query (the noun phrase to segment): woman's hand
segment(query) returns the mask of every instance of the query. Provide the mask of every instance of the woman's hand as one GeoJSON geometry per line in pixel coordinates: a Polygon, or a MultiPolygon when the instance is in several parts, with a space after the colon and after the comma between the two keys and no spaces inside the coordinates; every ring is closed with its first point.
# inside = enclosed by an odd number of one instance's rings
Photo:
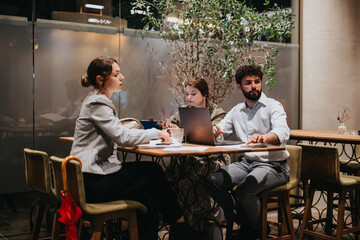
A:
{"type": "Polygon", "coordinates": [[[171,144],[172,140],[170,136],[167,132],[161,131],[159,129],[158,134],[158,139],[160,139],[161,140],[163,144],[167,144],[167,145],[171,144]]]}

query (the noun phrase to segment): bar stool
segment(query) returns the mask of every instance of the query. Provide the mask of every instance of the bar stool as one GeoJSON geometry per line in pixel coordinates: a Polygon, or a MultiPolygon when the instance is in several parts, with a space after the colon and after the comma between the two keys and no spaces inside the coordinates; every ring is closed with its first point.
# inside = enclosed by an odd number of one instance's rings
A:
{"type": "MultiPolygon", "coordinates": [[[[145,212],[147,211],[146,207],[142,204],[136,201],[130,200],[122,200],[99,203],[86,203],[83,177],[81,169],[80,161],[77,157],[71,156],[64,159],[53,156],[50,157],[53,164],[55,178],[57,185],[56,189],[64,189],[64,182],[66,181],[70,193],[75,203],[80,207],[83,212],[82,220],[88,221],[90,224],[92,232],[91,240],[100,240],[102,231],[105,222],[115,219],[123,218],[127,219],[128,223],[129,239],[132,240],[137,240],[138,238],[137,220],[136,211],[139,210],[145,212]],[[63,179],[62,164],[64,163],[67,174],[66,180],[63,179]]],[[[61,192],[57,190],[57,196],[61,196],[61,192]]],[[[82,233],[79,230],[79,235],[82,233]]]]}
{"type": "MultiPolygon", "coordinates": [[[[287,160],[288,164],[290,168],[290,178],[288,182],[282,185],[265,191],[260,194],[261,210],[261,240],[270,239],[289,239],[294,240],[296,239],[295,232],[293,225],[293,221],[291,212],[289,200],[290,196],[290,191],[298,186],[300,180],[301,166],[302,152],[302,148],[298,146],[292,145],[286,145],[286,149],[290,152],[290,156],[287,160]],[[278,207],[278,216],[279,222],[267,221],[268,206],[269,200],[277,197],[278,207]],[[278,236],[267,235],[267,223],[278,227],[278,236]],[[287,230],[287,234],[285,234],[285,225],[287,230]]],[[[231,238],[233,226],[233,221],[228,220],[226,228],[226,240],[228,240],[231,238]]]]}
{"type": "MultiPolygon", "coordinates": [[[[40,195],[39,201],[39,205],[36,211],[35,219],[35,223],[32,230],[31,239],[34,240],[39,238],[39,234],[41,227],[43,216],[45,212],[46,207],[53,207],[56,209],[60,206],[60,200],[56,196],[54,187],[51,180],[51,174],[50,161],[47,153],[42,151],[33,150],[26,148],[24,149],[25,169],[26,181],[28,186],[40,195]]],[[[58,214],[56,210],[53,218],[53,223],[51,239],[57,239],[59,234],[60,230],[61,223],[57,221],[58,214]]]]}
{"type": "Polygon", "coordinates": [[[300,179],[301,167],[302,151],[301,147],[293,145],[287,145],[286,148],[289,152],[290,156],[287,161],[290,169],[290,177],[289,181],[285,184],[269,190],[265,191],[261,194],[261,224],[262,228],[261,231],[261,239],[285,239],[289,239],[296,240],[295,231],[293,225],[292,213],[291,212],[289,200],[290,196],[290,191],[298,186],[300,179]],[[278,208],[279,206],[278,217],[279,221],[278,223],[270,221],[267,221],[268,205],[269,199],[276,197],[278,201],[278,208]],[[267,233],[267,223],[278,227],[278,237],[269,235],[269,238],[268,238],[267,233]],[[285,228],[285,224],[287,229],[287,234],[284,233],[285,228]]]}
{"type": "MultiPolygon", "coordinates": [[[[324,239],[342,239],[342,235],[360,231],[359,220],[359,205],[358,200],[352,216],[353,227],[347,228],[344,227],[344,215],[346,198],[346,194],[355,190],[359,191],[360,185],[360,177],[340,174],[340,166],[338,154],[338,151],[337,147],[302,144],[298,144],[303,148],[302,159],[302,168],[301,177],[304,184],[305,208],[300,233],[300,240],[304,239],[304,235],[308,235],[314,237],[318,237],[324,239]],[[327,203],[327,214],[325,218],[317,219],[312,219],[311,210],[315,190],[319,190],[326,191],[328,196],[327,203]],[[336,236],[331,236],[331,229],[333,225],[333,193],[339,193],[339,199],[337,221],[336,236]],[[322,222],[325,222],[325,234],[313,231],[312,225],[322,222]],[[310,185],[308,185],[308,181],[310,181],[310,185]]],[[[358,233],[355,233],[356,239],[358,239],[358,233]]]]}
{"type": "Polygon", "coordinates": [[[353,154],[350,159],[344,160],[346,159],[340,159],[341,169],[344,172],[349,174],[354,175],[360,176],[360,163],[357,161],[356,161],[355,157],[359,158],[360,156],[360,145],[353,145],[351,146],[353,149],[353,154]]]}

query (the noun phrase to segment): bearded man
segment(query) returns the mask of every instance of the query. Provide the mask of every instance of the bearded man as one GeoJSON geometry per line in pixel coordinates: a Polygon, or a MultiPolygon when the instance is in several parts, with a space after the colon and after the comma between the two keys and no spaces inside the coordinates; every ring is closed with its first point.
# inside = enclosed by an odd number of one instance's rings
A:
{"type": "MultiPolygon", "coordinates": [[[[207,179],[206,183],[208,192],[217,203],[223,208],[226,218],[234,218],[241,225],[239,237],[243,239],[258,239],[260,232],[260,203],[258,195],[263,191],[285,183],[289,180],[290,171],[287,162],[289,155],[287,150],[270,152],[266,151],[262,152],[249,152],[240,157],[237,162],[231,164],[210,175],[207,179]],[[231,191],[236,185],[235,198],[231,191]]],[[[213,128],[214,134],[217,137],[221,135],[227,136],[234,133],[239,140],[246,143],[262,143],[284,145],[289,140],[290,130],[287,124],[287,116],[281,103],[271,98],[268,98],[262,91],[262,78],[263,74],[259,66],[251,65],[247,65],[239,68],[236,73],[235,77],[238,89],[242,92],[245,98],[244,102],[238,104],[229,111],[223,120],[213,128]]]]}

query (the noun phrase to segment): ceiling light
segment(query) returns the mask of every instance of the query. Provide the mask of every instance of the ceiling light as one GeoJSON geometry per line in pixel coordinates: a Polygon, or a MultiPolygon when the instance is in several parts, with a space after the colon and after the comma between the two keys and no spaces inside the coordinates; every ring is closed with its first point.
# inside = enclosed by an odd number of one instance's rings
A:
{"type": "Polygon", "coordinates": [[[98,9],[100,10],[104,9],[104,6],[102,5],[89,4],[85,4],[85,7],[87,8],[98,9]]]}

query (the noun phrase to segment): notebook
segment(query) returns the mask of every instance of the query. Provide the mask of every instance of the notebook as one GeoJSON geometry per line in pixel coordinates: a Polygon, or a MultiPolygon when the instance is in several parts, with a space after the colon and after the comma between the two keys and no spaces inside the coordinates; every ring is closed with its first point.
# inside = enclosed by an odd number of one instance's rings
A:
{"type": "Polygon", "coordinates": [[[197,108],[179,107],[179,111],[180,117],[181,127],[184,128],[185,141],[191,143],[203,144],[208,145],[233,145],[244,144],[240,141],[224,140],[220,141],[216,141],[216,139],[213,133],[213,127],[211,121],[210,113],[208,108],[197,108]]]}

